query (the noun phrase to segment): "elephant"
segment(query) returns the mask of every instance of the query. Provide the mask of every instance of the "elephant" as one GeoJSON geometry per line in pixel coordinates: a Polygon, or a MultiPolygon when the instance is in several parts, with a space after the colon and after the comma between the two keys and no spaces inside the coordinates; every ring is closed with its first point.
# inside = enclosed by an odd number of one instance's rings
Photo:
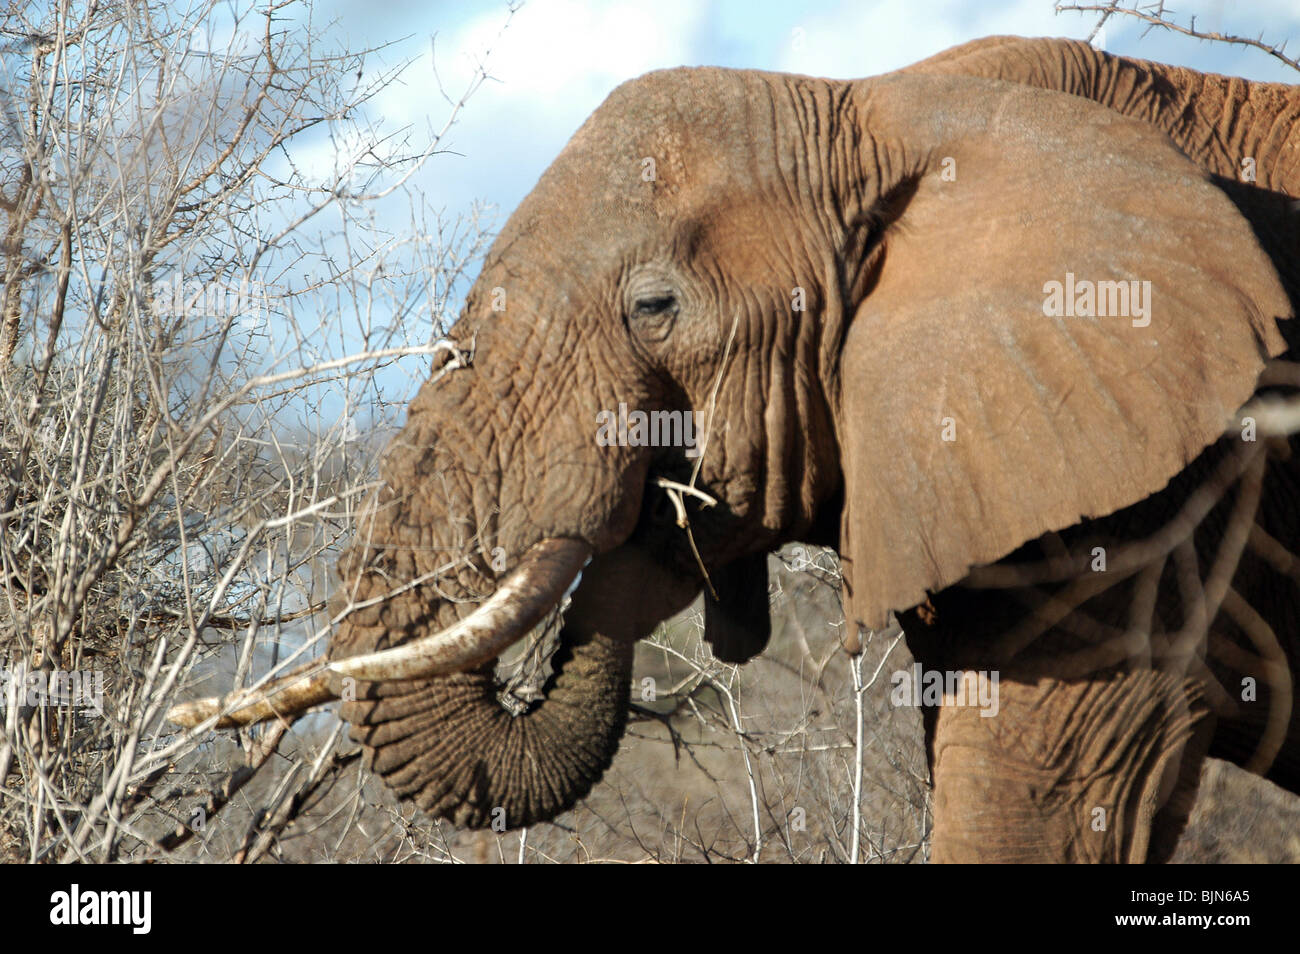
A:
{"type": "Polygon", "coordinates": [[[794,540],[834,548],[843,566],[846,651],[896,613],[919,665],[929,672],[996,674],[999,705],[994,718],[949,690],[922,709],[934,794],[933,861],[1165,861],[1186,822],[1205,756],[1228,758],[1300,793],[1300,723],[1290,702],[1300,658],[1299,466],[1284,420],[1299,289],[1300,90],[1127,59],[1068,40],[989,37],[895,72],[853,82],[722,68],[670,68],[621,84],[585,122],[503,227],[382,464],[339,569],[328,658],[260,689],[176,707],[174,722],[236,725],[336,699],[372,769],[398,797],[465,827],[525,826],[557,816],[585,797],[614,759],[628,716],[634,645],[703,592],[705,635],[719,659],[743,663],[768,642],[766,554],[794,540]],[[499,703],[495,660],[547,619],[560,631],[542,699],[515,713],[499,703]]]}

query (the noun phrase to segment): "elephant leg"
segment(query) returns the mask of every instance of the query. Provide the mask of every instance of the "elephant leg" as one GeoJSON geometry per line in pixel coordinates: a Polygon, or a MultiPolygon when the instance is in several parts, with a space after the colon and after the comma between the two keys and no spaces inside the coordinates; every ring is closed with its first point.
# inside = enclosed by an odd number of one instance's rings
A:
{"type": "Polygon", "coordinates": [[[1000,675],[995,715],[990,708],[954,705],[948,698],[925,719],[935,792],[932,860],[939,862],[1138,862],[1167,860],[1174,850],[1193,803],[1214,720],[1197,684],[1163,672],[1112,672],[1078,681],[1000,675]]]}

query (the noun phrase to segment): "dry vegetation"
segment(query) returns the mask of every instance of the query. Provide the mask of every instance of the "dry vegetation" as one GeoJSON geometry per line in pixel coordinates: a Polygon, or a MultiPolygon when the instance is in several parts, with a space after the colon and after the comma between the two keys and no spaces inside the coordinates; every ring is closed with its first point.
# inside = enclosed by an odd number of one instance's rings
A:
{"type": "MultiPolygon", "coordinates": [[[[451,293],[486,237],[475,221],[443,222],[409,180],[438,147],[439,130],[392,130],[363,120],[365,103],[400,73],[374,64],[374,51],[341,51],[312,27],[309,6],[106,4],[88,3],[8,4],[0,20],[0,215],[3,219],[0,314],[0,667],[8,676],[0,741],[0,853],[13,860],[107,860],[166,852],[193,834],[161,835],[190,818],[194,798],[214,808],[247,783],[248,773],[229,773],[206,734],[174,734],[162,714],[185,682],[243,684],[320,651],[330,627],[321,614],[333,559],[373,475],[375,450],[426,371],[451,293]],[[102,681],[103,695],[42,696],[38,690],[55,671],[102,681]],[[410,228],[396,238],[378,224],[386,203],[398,208],[410,228]]],[[[445,109],[448,124],[483,78],[481,74],[445,109]]],[[[309,778],[291,780],[286,805],[310,790],[309,778]]],[[[266,764],[258,740],[244,738],[251,765],[266,764]]],[[[271,839],[253,835],[244,857],[259,857],[271,839]]]]}

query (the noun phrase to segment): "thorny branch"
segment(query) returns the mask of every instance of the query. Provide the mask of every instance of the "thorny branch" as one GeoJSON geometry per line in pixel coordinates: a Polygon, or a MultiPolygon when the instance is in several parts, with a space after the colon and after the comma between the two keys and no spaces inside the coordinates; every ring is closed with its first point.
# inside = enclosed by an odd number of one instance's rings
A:
{"type": "Polygon", "coordinates": [[[1088,39],[1092,40],[1107,20],[1114,15],[1125,16],[1148,24],[1148,30],[1158,28],[1197,39],[1254,48],[1260,50],[1292,69],[1300,71],[1300,61],[1285,54],[1286,41],[1276,44],[1264,40],[1262,31],[1254,38],[1197,29],[1195,15],[1191,16],[1186,26],[1175,21],[1176,11],[1165,9],[1165,0],[1157,0],[1144,6],[1136,0],[1129,7],[1121,6],[1117,0],[1108,3],[1086,4],[1057,2],[1054,7],[1056,12],[1100,13],[1101,17],[1088,39]]]}

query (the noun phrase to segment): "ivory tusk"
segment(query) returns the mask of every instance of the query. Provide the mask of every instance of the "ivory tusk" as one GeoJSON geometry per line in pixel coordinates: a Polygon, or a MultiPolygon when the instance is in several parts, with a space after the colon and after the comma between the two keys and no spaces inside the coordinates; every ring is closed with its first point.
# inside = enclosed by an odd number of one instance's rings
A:
{"type": "Polygon", "coordinates": [[[330,687],[331,673],[371,681],[419,678],[466,670],[494,658],[534,627],[575,582],[592,551],[585,543],[568,539],[547,539],[530,548],[520,565],[475,612],[447,629],[388,650],[355,656],[325,664],[315,660],[261,687],[175,705],[167,714],[168,721],[190,728],[217,716],[216,728],[236,727],[279,717],[297,716],[311,707],[338,698],[330,687]]]}
{"type": "Polygon", "coordinates": [[[367,681],[414,679],[468,670],[499,656],[505,649],[529,632],[561,599],[592,554],[589,545],[576,540],[551,538],[534,545],[525,555],[520,566],[504,580],[491,597],[467,617],[444,630],[386,650],[329,662],[329,669],[336,674],[367,681]]]}
{"type": "Polygon", "coordinates": [[[313,706],[336,699],[329,686],[329,674],[320,661],[316,660],[299,667],[261,687],[241,690],[219,697],[210,697],[179,704],[171,708],[166,715],[167,720],[189,729],[218,715],[214,728],[238,727],[278,717],[297,716],[313,706]]]}

